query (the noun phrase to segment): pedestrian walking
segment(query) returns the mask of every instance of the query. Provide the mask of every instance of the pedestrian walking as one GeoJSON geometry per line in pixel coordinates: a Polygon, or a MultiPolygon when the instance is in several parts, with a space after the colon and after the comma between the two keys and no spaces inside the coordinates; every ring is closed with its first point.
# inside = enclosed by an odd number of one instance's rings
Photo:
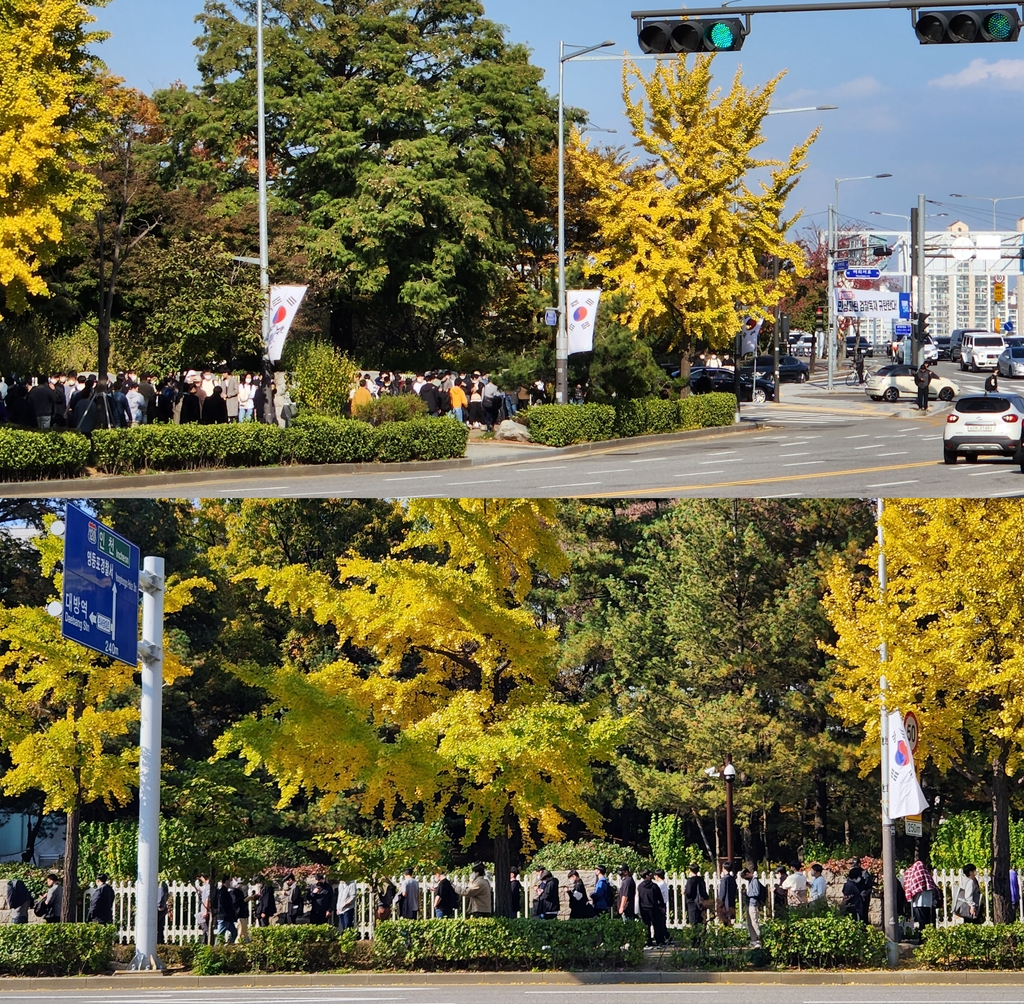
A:
{"type": "Polygon", "coordinates": [[[963,867],[961,880],[957,890],[954,902],[954,914],[965,923],[976,924],[982,924],[984,920],[981,904],[981,897],[980,886],[976,877],[976,866],[972,864],[967,864],[963,867]]]}
{"type": "Polygon", "coordinates": [[[939,889],[927,864],[917,853],[913,863],[906,871],[903,882],[904,896],[911,909],[912,918],[918,929],[935,925],[936,909],[938,905],[939,889]]]}
{"type": "Polygon", "coordinates": [[[813,903],[819,901],[826,902],[827,882],[823,874],[823,866],[817,862],[811,865],[812,878],[809,883],[809,902],[813,903]]]}
{"type": "Polygon", "coordinates": [[[433,905],[434,917],[440,919],[452,919],[459,905],[459,897],[450,880],[443,870],[439,869],[434,876],[434,890],[433,905]]]}
{"type": "Polygon", "coordinates": [[[215,935],[219,938],[223,938],[225,944],[234,944],[238,936],[236,903],[232,891],[230,880],[225,877],[220,880],[211,897],[211,905],[216,922],[215,935]]]}
{"type": "Polygon", "coordinates": [[[333,923],[333,909],[335,901],[335,893],[323,874],[319,874],[315,876],[314,884],[309,893],[309,924],[328,924],[333,923]]]}
{"type": "MultiPolygon", "coordinates": [[[[114,894],[113,888],[108,884],[108,876],[104,874],[98,874],[95,880],[95,887],[90,893],[87,921],[107,925],[113,924],[114,894]]],[[[13,922],[27,922],[27,898],[25,920],[13,922]]]]}
{"type": "Polygon", "coordinates": [[[166,921],[169,911],[169,887],[167,881],[161,881],[159,887],[157,905],[157,944],[164,944],[165,940],[166,921]]]}
{"type": "Polygon", "coordinates": [[[618,916],[624,920],[632,920],[637,918],[636,909],[636,883],[628,866],[624,864],[619,867],[618,873],[620,878],[618,890],[618,916]]]}
{"type": "Polygon", "coordinates": [[[414,876],[411,868],[406,868],[399,883],[397,900],[399,918],[409,920],[417,920],[420,904],[420,887],[418,881],[414,876]]]}
{"type": "Polygon", "coordinates": [[[336,908],[339,929],[343,931],[355,927],[356,915],[357,885],[355,881],[343,881],[339,882],[336,908]]]}
{"type": "Polygon", "coordinates": [[[61,921],[62,889],[58,877],[55,873],[51,873],[46,876],[46,890],[34,909],[35,914],[40,917],[47,923],[55,923],[61,921]]]}
{"type": "Polygon", "coordinates": [[[684,903],[688,925],[692,927],[701,927],[705,924],[706,910],[709,903],[709,896],[707,886],[697,864],[693,862],[689,869],[689,875],[684,886],[684,903]]]}
{"type": "Polygon", "coordinates": [[[560,910],[559,882],[548,869],[541,867],[536,870],[535,897],[535,916],[541,919],[553,920],[557,918],[560,910]]]}
{"type": "Polygon", "coordinates": [[[637,890],[640,917],[647,930],[647,944],[661,946],[668,940],[667,931],[664,921],[665,902],[660,889],[654,882],[652,872],[648,869],[643,872],[637,890]]]}
{"type": "Polygon", "coordinates": [[[285,910],[280,919],[283,923],[291,925],[299,923],[299,919],[304,915],[304,899],[301,887],[296,881],[294,874],[289,873],[285,879],[283,887],[285,902],[285,910]]]}
{"type": "Polygon", "coordinates": [[[751,866],[745,866],[741,872],[741,878],[745,881],[741,891],[744,910],[744,916],[751,948],[759,948],[761,935],[759,911],[761,907],[767,903],[767,888],[755,875],[751,866]]]}
{"type": "Polygon", "coordinates": [[[736,910],[738,899],[738,888],[731,861],[722,865],[721,874],[716,892],[716,913],[720,924],[727,927],[732,926],[736,918],[736,910]]]}
{"type": "Polygon", "coordinates": [[[473,867],[471,878],[465,890],[467,917],[481,917],[490,916],[493,912],[493,895],[491,885],[486,876],[486,870],[483,863],[476,863],[473,867]]]}
{"type": "Polygon", "coordinates": [[[585,886],[577,870],[573,869],[568,873],[566,890],[569,909],[569,919],[584,919],[594,915],[594,911],[589,902],[585,886]]]}
{"type": "Polygon", "coordinates": [[[277,914],[277,910],[274,884],[269,877],[264,876],[261,880],[256,901],[256,922],[258,927],[268,927],[277,914]]]}
{"type": "Polygon", "coordinates": [[[590,895],[595,915],[607,915],[613,906],[614,896],[611,885],[607,877],[607,870],[605,866],[598,865],[595,870],[595,885],[594,892],[590,895]]]}
{"type": "Polygon", "coordinates": [[[863,908],[862,879],[862,870],[859,865],[854,865],[849,869],[847,878],[842,889],[842,897],[841,910],[844,915],[853,917],[860,920],[864,912],[863,908]]]}
{"type": "Polygon", "coordinates": [[[518,869],[512,868],[510,872],[510,881],[511,899],[516,908],[516,916],[520,916],[522,913],[521,907],[524,907],[523,894],[523,887],[520,878],[520,873],[518,869]]]}

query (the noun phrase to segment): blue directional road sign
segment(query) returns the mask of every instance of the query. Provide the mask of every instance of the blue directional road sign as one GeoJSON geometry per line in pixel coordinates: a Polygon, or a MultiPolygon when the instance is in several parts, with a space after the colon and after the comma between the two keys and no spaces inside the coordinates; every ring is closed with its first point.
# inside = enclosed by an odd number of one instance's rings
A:
{"type": "Polygon", "coordinates": [[[849,264],[848,260],[835,260],[833,263],[833,271],[838,272],[843,272],[847,270],[849,264]]]}
{"type": "Polygon", "coordinates": [[[1002,325],[1003,332],[1009,334],[1013,334],[1015,329],[1014,321],[1005,321],[1002,325]]]}
{"type": "Polygon", "coordinates": [[[898,323],[894,322],[892,326],[893,328],[893,334],[896,336],[908,336],[912,334],[912,324],[898,323]]]}
{"type": "Polygon", "coordinates": [[[899,305],[899,315],[900,319],[907,320],[911,320],[911,293],[898,293],[899,305]]]}
{"type": "Polygon", "coordinates": [[[875,279],[880,278],[880,270],[876,268],[856,267],[848,267],[846,270],[846,277],[849,279],[875,279]]]}
{"type": "Polygon", "coordinates": [[[139,548],[85,512],[70,504],[66,507],[63,592],[62,636],[121,662],[136,666],[138,638],[139,548]]]}

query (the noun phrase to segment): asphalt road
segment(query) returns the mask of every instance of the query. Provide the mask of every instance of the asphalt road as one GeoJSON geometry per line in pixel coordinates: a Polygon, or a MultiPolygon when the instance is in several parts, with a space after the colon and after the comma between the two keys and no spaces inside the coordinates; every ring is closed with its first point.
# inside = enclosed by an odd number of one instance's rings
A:
{"type": "MultiPolygon", "coordinates": [[[[230,471],[200,480],[186,473],[172,483],[144,489],[110,479],[79,482],[65,494],[98,497],[180,496],[189,497],[674,497],[870,497],[881,496],[950,497],[1000,497],[1024,495],[1024,474],[1009,459],[985,458],[976,464],[943,465],[941,443],[946,407],[921,415],[910,402],[871,403],[861,390],[841,386],[833,396],[786,384],[781,404],[744,405],[742,425],[722,435],[655,443],[621,441],[587,453],[559,453],[538,449],[479,445],[473,467],[441,470],[378,470],[373,473],[296,475],[285,468],[256,476],[245,471],[230,471]]],[[[950,363],[942,363],[939,370],[959,383],[963,392],[981,391],[986,374],[962,374],[950,363]]],[[[9,487],[9,494],[53,494],[39,483],[9,487]]],[[[1012,388],[1024,390],[1024,382],[1016,381],[1012,388]]]]}
{"type": "Polygon", "coordinates": [[[384,1004],[548,1004],[638,1004],[651,1000],[666,1004],[855,1004],[1024,1004],[1024,986],[781,986],[751,985],[747,986],[655,985],[569,986],[533,985],[417,987],[411,986],[360,988],[278,986],[264,989],[176,989],[164,982],[159,990],[129,990],[63,991],[47,990],[43,980],[39,991],[0,991],[0,998],[4,1003],[49,1001],[61,1004],[254,1004],[371,1004],[378,1001],[384,1004]]]}

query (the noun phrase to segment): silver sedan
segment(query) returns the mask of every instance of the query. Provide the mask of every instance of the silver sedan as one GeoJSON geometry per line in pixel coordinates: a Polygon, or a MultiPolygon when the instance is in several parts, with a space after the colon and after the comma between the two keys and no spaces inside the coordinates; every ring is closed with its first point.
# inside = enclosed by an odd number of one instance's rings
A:
{"type": "Polygon", "coordinates": [[[1018,345],[1010,345],[1002,352],[997,361],[997,371],[1000,376],[1013,377],[1024,377],[1024,346],[1018,345]]]}

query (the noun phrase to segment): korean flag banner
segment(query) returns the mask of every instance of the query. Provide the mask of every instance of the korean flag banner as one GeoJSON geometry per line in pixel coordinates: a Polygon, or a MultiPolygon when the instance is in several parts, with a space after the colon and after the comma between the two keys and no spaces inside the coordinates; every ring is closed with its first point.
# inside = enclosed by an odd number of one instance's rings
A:
{"type": "Polygon", "coordinates": [[[929,804],[918,781],[902,714],[896,711],[888,714],[888,778],[889,816],[894,819],[920,814],[929,804]]]}
{"type": "Polygon", "coordinates": [[[269,359],[275,362],[280,360],[287,335],[307,290],[308,286],[272,286],[270,293],[270,320],[267,353],[269,359]]]}
{"type": "Polygon", "coordinates": [[[594,328],[602,290],[586,290],[584,291],[568,291],[567,296],[567,312],[568,354],[593,351],[594,335],[594,328]]]}

